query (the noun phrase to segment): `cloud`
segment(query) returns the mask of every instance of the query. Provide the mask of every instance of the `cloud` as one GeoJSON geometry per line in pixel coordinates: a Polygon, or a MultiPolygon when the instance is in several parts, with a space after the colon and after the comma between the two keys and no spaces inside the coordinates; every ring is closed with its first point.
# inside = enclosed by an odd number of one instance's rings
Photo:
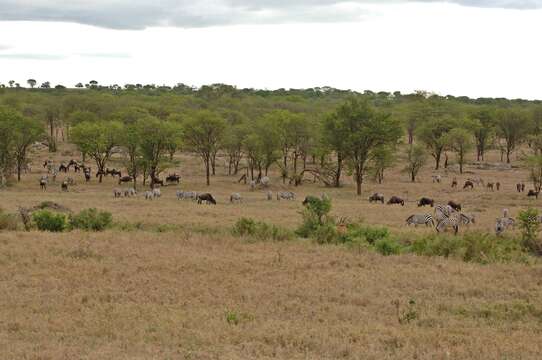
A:
{"type": "Polygon", "coordinates": [[[96,58],[115,59],[128,59],[132,57],[132,55],[128,53],[78,53],[80,54],[76,54],[81,57],[92,58],[96,58]]]}
{"type": "Polygon", "coordinates": [[[12,48],[11,46],[0,44],[0,51],[8,50],[12,48]]]}
{"type": "Polygon", "coordinates": [[[367,13],[363,6],[369,4],[392,4],[412,2],[445,2],[474,7],[522,9],[542,9],[542,0],[333,0],[163,0],[90,0],[82,1],[60,0],[0,0],[0,19],[15,21],[45,21],[70,22],[117,29],[141,29],[154,26],[171,26],[188,28],[227,25],[248,24],[263,24],[317,22],[337,22],[356,21],[362,19],[367,13]]]}
{"type": "Polygon", "coordinates": [[[9,54],[2,53],[4,54],[0,54],[0,59],[17,60],[61,60],[66,58],[66,56],[60,55],[46,54],[24,53],[7,53],[9,54]]]}

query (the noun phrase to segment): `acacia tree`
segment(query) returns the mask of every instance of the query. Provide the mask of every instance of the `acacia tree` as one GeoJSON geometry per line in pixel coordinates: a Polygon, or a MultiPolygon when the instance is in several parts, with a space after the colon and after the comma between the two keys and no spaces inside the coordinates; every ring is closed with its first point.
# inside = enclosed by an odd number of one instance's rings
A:
{"type": "Polygon", "coordinates": [[[14,164],[15,164],[15,129],[14,124],[18,122],[21,116],[15,111],[6,107],[0,107],[0,185],[5,185],[7,179],[11,176],[14,164]]]}
{"type": "Polygon", "coordinates": [[[375,180],[380,184],[384,181],[384,171],[389,168],[393,166],[395,159],[394,153],[394,149],[390,146],[386,145],[382,145],[375,148],[371,155],[371,169],[375,180]]]}
{"type": "Polygon", "coordinates": [[[38,82],[34,79],[28,79],[27,82],[31,87],[33,89],[37,83],[38,82]]]}
{"type": "Polygon", "coordinates": [[[101,184],[105,167],[111,156],[113,148],[120,144],[120,137],[123,130],[122,124],[118,122],[106,122],[101,121],[92,123],[84,122],[77,125],[72,129],[72,140],[78,147],[81,152],[86,154],[96,161],[99,177],[99,181],[101,184]]]}
{"type": "Polygon", "coordinates": [[[418,137],[423,142],[430,152],[431,156],[435,159],[435,170],[439,170],[440,166],[441,157],[446,145],[446,135],[454,126],[456,122],[455,119],[448,115],[434,117],[424,123],[418,130],[418,137]]]}
{"type": "Polygon", "coordinates": [[[447,134],[446,141],[449,147],[456,153],[460,171],[460,174],[463,174],[463,168],[465,161],[465,157],[467,153],[471,150],[472,146],[472,137],[469,131],[463,128],[454,128],[447,134]]]}
{"type": "Polygon", "coordinates": [[[495,116],[494,111],[487,107],[482,107],[472,112],[471,117],[474,121],[473,131],[476,142],[477,161],[484,160],[484,157],[487,146],[495,131],[495,116]]]}
{"type": "Polygon", "coordinates": [[[425,150],[422,146],[418,145],[411,145],[409,148],[406,165],[403,171],[409,174],[411,181],[415,182],[418,173],[425,164],[427,160],[427,154],[425,150]]]}
{"type": "Polygon", "coordinates": [[[341,184],[340,180],[342,175],[343,165],[346,155],[346,137],[348,133],[345,122],[340,119],[337,113],[333,113],[325,118],[322,129],[322,142],[326,145],[335,153],[335,161],[336,165],[334,171],[334,186],[338,188],[341,184]]]}
{"type": "Polygon", "coordinates": [[[529,171],[529,177],[533,184],[535,191],[539,192],[542,188],[542,155],[534,155],[526,158],[525,163],[529,171]]]}
{"type": "Polygon", "coordinates": [[[208,110],[202,110],[186,120],[183,125],[183,141],[187,148],[198,154],[202,158],[206,171],[206,185],[210,185],[211,164],[212,158],[218,150],[224,135],[226,123],[222,117],[215,113],[208,110]]]}
{"type": "Polygon", "coordinates": [[[17,180],[21,181],[21,174],[23,167],[29,163],[28,155],[28,151],[31,145],[37,141],[41,140],[44,135],[44,131],[41,123],[33,118],[19,116],[13,126],[15,130],[14,133],[14,153],[16,164],[17,176],[17,180]]]}
{"type": "Polygon", "coordinates": [[[504,151],[506,155],[506,159],[507,163],[510,163],[510,155],[525,137],[530,125],[529,120],[523,111],[515,109],[503,109],[498,111],[496,124],[498,133],[504,142],[504,151]]]}
{"type": "Polygon", "coordinates": [[[368,102],[359,100],[355,98],[352,98],[338,108],[336,116],[346,130],[345,145],[344,149],[347,157],[349,166],[353,173],[357,188],[357,195],[361,195],[361,189],[368,159],[369,159],[373,150],[378,147],[383,145],[396,143],[400,137],[402,130],[399,122],[394,119],[388,114],[381,112],[375,110],[368,102]]]}

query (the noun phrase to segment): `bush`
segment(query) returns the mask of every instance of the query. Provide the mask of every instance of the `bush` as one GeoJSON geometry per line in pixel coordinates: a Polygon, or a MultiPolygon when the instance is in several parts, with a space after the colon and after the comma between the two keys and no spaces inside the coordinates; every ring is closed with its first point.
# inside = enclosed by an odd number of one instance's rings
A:
{"type": "Polygon", "coordinates": [[[324,244],[335,243],[338,237],[338,233],[335,225],[331,223],[327,223],[318,227],[317,227],[313,234],[315,240],[320,244],[324,244]]]}
{"type": "Polygon", "coordinates": [[[249,218],[242,218],[237,221],[232,230],[232,234],[235,236],[248,237],[252,237],[258,240],[266,240],[270,239],[276,241],[282,241],[291,240],[294,236],[292,232],[286,229],[272,225],[263,222],[259,222],[249,218]]]}
{"type": "Polygon", "coordinates": [[[43,210],[33,213],[32,217],[37,227],[40,231],[61,232],[65,230],[67,224],[65,215],[61,214],[56,214],[46,210],[43,210]]]}
{"type": "Polygon", "coordinates": [[[337,231],[335,227],[335,223],[333,219],[329,217],[329,213],[331,210],[331,199],[321,199],[314,197],[307,197],[307,200],[304,204],[305,208],[302,213],[303,222],[300,227],[296,230],[296,234],[303,238],[307,238],[311,237],[315,238],[318,243],[329,243],[337,241],[337,231]]]}
{"type": "Polygon", "coordinates": [[[2,209],[0,209],[0,230],[7,230],[12,231],[17,230],[18,224],[17,216],[14,214],[4,213],[2,209]]]}
{"type": "Polygon", "coordinates": [[[388,239],[390,235],[388,229],[384,227],[377,227],[357,225],[355,224],[349,226],[348,229],[347,234],[342,237],[343,242],[350,242],[355,241],[360,239],[364,240],[373,246],[378,240],[384,239],[388,239]]]}
{"type": "Polygon", "coordinates": [[[529,251],[534,253],[538,255],[542,255],[542,243],[538,240],[539,226],[539,218],[538,220],[539,213],[537,209],[530,208],[524,211],[521,211],[518,217],[520,227],[522,235],[522,245],[529,251]]]}
{"type": "Polygon", "coordinates": [[[72,229],[79,229],[87,231],[102,231],[111,226],[112,221],[112,217],[111,213],[107,212],[98,211],[93,208],[83,210],[77,215],[70,216],[70,225],[72,229]]]}
{"type": "Polygon", "coordinates": [[[382,255],[387,256],[392,255],[396,255],[401,253],[402,246],[395,239],[389,238],[381,238],[374,243],[374,248],[375,246],[376,251],[382,255]]]}

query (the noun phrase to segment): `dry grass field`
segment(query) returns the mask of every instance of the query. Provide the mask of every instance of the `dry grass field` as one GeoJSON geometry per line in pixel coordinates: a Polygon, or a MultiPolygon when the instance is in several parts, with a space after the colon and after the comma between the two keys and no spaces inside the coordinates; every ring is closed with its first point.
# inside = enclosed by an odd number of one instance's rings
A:
{"type": "MultiPolygon", "coordinates": [[[[469,175],[444,174],[443,184],[433,184],[429,165],[420,176],[420,181],[412,185],[397,166],[386,173],[385,184],[366,183],[362,198],[355,197],[355,188],[347,178],[345,187],[339,190],[308,184],[296,189],[297,201],[266,201],[264,191],[251,192],[220,168],[209,189],[204,186],[202,166],[197,158],[181,157],[182,190],[209,191],[217,196],[218,206],[206,206],[175,199],[176,186],[164,187],[161,200],[145,201],[142,197],[114,199],[112,189],[118,185],[109,177],[100,185],[93,177],[92,184],[85,184],[82,175],[76,175],[77,186],[62,194],[58,184],[41,193],[38,183],[46,153],[37,155],[31,172],[22,182],[2,191],[2,209],[14,212],[18,206],[32,206],[49,199],[75,210],[92,207],[112,212],[115,221],[152,225],[178,224],[176,232],[110,230],[100,233],[0,232],[0,359],[453,359],[541,359],[542,352],[542,264],[504,264],[478,265],[451,259],[405,255],[385,257],[372,252],[356,251],[340,246],[321,246],[306,240],[286,242],[253,242],[231,236],[228,229],[241,217],[249,217],[293,229],[301,223],[301,200],[305,195],[327,193],[333,200],[333,214],[389,227],[394,234],[423,233],[433,230],[406,228],[404,221],[410,214],[431,211],[417,208],[415,201],[422,196],[434,197],[441,204],[453,199],[463,204],[464,210],[477,216],[476,230],[492,232],[495,218],[507,207],[515,217],[520,209],[540,204],[515,191],[515,183],[528,180],[526,170],[487,171],[468,166],[469,175]],[[479,187],[472,191],[452,190],[449,185],[455,175],[461,184],[470,175],[502,183],[501,191],[490,192],[479,187]],[[369,204],[366,198],[375,191],[407,198],[405,207],[369,204]],[[229,203],[230,192],[243,193],[243,205],[229,203]]],[[[72,158],[67,145],[54,161],[72,158]]],[[[273,175],[271,191],[286,189],[273,175]]],[[[497,154],[490,154],[489,162],[497,161],[497,154]]]]}

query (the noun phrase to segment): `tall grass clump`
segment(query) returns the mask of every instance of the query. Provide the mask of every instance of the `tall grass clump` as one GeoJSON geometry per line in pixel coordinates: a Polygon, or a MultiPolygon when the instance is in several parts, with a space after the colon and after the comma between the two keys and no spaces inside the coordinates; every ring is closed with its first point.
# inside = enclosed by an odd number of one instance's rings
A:
{"type": "Polygon", "coordinates": [[[0,210],[0,230],[5,230],[12,231],[17,230],[18,224],[17,217],[15,214],[5,213],[1,208],[0,210]]]}
{"type": "Polygon", "coordinates": [[[32,218],[36,225],[38,230],[42,231],[57,232],[63,232],[67,227],[67,223],[65,214],[55,213],[51,212],[47,210],[42,210],[33,213],[32,218]]]}
{"type": "Polygon", "coordinates": [[[108,212],[103,211],[99,211],[94,208],[89,208],[91,209],[86,209],[75,215],[70,216],[69,224],[72,229],[78,229],[86,231],[103,231],[111,226],[112,222],[112,214],[108,212]]]}
{"type": "Polygon", "coordinates": [[[251,238],[258,240],[264,240],[285,241],[293,239],[294,235],[292,231],[274,225],[248,218],[240,218],[235,224],[232,229],[232,233],[234,236],[251,238]]]}

